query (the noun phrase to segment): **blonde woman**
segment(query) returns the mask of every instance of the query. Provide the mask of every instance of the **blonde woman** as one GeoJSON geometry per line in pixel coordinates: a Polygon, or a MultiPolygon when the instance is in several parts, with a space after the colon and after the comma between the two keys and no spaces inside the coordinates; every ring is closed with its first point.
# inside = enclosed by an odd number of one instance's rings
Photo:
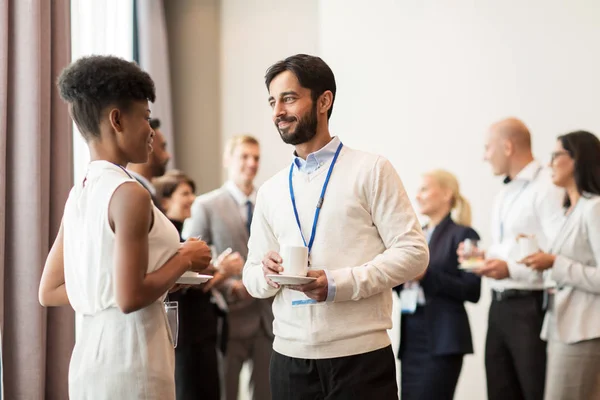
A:
{"type": "Polygon", "coordinates": [[[458,269],[457,247],[466,239],[479,239],[478,235],[471,227],[471,212],[469,203],[460,193],[458,181],[455,176],[445,170],[436,170],[424,174],[416,199],[421,213],[429,218],[428,224],[423,228],[428,241],[430,253],[430,263],[425,273],[414,281],[397,288],[402,298],[402,319],[399,357],[401,361],[401,399],[436,400],[452,399],[461,370],[464,355],[473,353],[473,348],[468,318],[463,302],[468,301],[475,303],[479,300],[481,280],[478,276],[458,269]]]}

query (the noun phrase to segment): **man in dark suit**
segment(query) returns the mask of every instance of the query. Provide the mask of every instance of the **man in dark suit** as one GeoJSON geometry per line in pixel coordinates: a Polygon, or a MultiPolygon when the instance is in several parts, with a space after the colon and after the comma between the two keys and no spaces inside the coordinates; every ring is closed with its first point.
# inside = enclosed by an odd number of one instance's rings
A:
{"type": "Polygon", "coordinates": [[[150,192],[153,202],[158,209],[162,209],[156,198],[156,192],[154,187],[151,182],[153,178],[159,177],[165,174],[167,166],[171,156],[167,149],[167,143],[163,134],[160,129],[160,123],[159,119],[150,119],[150,125],[155,133],[152,146],[153,150],[149,156],[147,162],[142,164],[129,164],[127,168],[130,173],[150,192]]]}

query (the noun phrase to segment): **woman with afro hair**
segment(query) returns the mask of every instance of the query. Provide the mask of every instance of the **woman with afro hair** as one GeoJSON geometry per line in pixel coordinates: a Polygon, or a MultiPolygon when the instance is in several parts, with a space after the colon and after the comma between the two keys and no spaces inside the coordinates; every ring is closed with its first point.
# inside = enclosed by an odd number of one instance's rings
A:
{"type": "Polygon", "coordinates": [[[64,70],[58,80],[60,95],[68,103],[70,114],[88,145],[91,159],[84,180],[75,183],[66,202],[61,227],[46,261],[39,290],[40,303],[45,306],[71,305],[77,314],[77,337],[69,369],[69,398],[74,399],[175,399],[173,342],[162,300],[181,275],[188,270],[201,271],[208,266],[211,252],[204,242],[195,239],[189,240],[180,246],[179,235],[170,221],[152,204],[150,194],[125,169],[129,163],[144,163],[152,150],[153,132],[149,124],[150,112],[148,102],[156,100],[153,80],[135,64],[112,56],[90,56],[78,60],[64,70]]]}

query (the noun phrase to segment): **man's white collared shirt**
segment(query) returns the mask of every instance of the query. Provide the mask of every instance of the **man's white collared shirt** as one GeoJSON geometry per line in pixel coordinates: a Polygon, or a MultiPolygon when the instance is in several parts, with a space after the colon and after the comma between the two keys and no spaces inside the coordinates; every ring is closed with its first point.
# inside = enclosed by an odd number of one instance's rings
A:
{"type": "Polygon", "coordinates": [[[509,289],[538,290],[543,289],[543,275],[517,262],[521,259],[517,238],[518,234],[534,235],[541,250],[547,251],[551,241],[560,225],[560,219],[565,192],[552,183],[550,170],[541,166],[537,161],[532,161],[511,181],[507,183],[496,197],[492,212],[492,243],[487,252],[487,259],[497,258],[506,261],[509,269],[510,277],[502,280],[489,279],[491,288],[498,291],[509,289]]]}

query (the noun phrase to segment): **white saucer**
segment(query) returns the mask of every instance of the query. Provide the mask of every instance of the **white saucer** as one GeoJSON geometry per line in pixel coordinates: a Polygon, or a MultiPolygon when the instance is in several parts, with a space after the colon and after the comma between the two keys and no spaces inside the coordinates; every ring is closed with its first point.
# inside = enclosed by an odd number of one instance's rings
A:
{"type": "Polygon", "coordinates": [[[300,285],[309,283],[316,280],[316,277],[297,276],[293,275],[273,274],[268,274],[267,277],[274,282],[283,285],[300,285]]]}
{"type": "Polygon", "coordinates": [[[476,269],[483,268],[485,264],[484,261],[478,261],[476,262],[469,262],[466,264],[460,264],[458,268],[466,271],[468,271],[476,269]]]}
{"type": "Polygon", "coordinates": [[[204,275],[191,271],[186,271],[176,282],[177,284],[192,285],[198,285],[204,283],[213,278],[213,276],[209,275],[204,275]]]}

